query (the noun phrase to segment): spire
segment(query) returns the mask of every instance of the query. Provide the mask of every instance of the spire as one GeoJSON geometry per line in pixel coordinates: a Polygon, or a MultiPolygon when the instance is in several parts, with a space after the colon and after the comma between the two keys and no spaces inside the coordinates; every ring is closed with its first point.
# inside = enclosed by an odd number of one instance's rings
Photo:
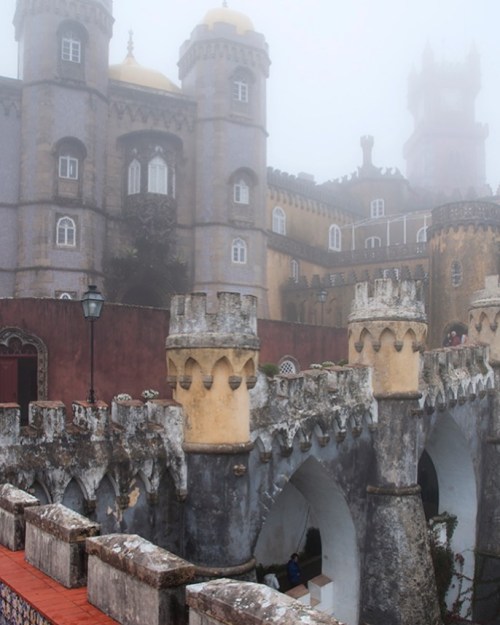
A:
{"type": "Polygon", "coordinates": [[[133,37],[133,31],[129,29],[129,38],[127,46],[127,56],[131,58],[133,58],[134,57],[133,52],[134,48],[133,37]]]}

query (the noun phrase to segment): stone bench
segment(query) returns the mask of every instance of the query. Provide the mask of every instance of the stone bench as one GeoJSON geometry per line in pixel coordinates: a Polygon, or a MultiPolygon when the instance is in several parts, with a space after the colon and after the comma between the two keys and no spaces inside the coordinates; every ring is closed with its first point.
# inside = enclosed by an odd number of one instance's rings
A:
{"type": "Polygon", "coordinates": [[[25,510],[26,530],[25,559],[31,564],[68,588],[84,586],[86,582],[87,566],[85,547],[86,538],[97,535],[101,527],[96,523],[60,504],[51,504],[33,508],[29,508],[25,510]]]}
{"type": "Polygon", "coordinates": [[[288,596],[262,584],[225,579],[219,579],[211,581],[188,586],[186,590],[186,599],[189,610],[189,625],[202,625],[210,623],[210,625],[266,625],[270,623],[274,625],[339,625],[339,621],[331,616],[315,610],[288,596]]]}
{"type": "Polygon", "coordinates": [[[186,625],[185,593],[185,585],[194,578],[195,570],[193,565],[137,535],[110,534],[87,539],[86,546],[88,557],[88,601],[123,625],[186,625]]]}
{"type": "Polygon", "coordinates": [[[9,483],[0,485],[0,544],[13,551],[24,549],[25,539],[25,509],[35,506],[39,506],[39,500],[26,492],[17,488],[9,483]]]}

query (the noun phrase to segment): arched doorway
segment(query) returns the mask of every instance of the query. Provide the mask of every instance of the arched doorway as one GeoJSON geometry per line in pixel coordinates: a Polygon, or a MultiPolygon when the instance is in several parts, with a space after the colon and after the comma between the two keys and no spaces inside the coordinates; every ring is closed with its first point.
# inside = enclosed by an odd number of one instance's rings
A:
{"type": "Polygon", "coordinates": [[[0,330],[0,403],[18,403],[21,408],[21,424],[27,424],[29,404],[32,401],[47,399],[47,348],[41,339],[19,328],[9,327],[0,330]]]}
{"type": "Polygon", "coordinates": [[[286,562],[297,544],[304,544],[300,537],[304,532],[304,542],[307,535],[307,528],[318,528],[321,544],[321,574],[333,580],[333,616],[349,625],[357,624],[359,617],[360,585],[360,575],[359,552],[356,532],[351,513],[344,496],[339,487],[321,464],[315,458],[308,458],[295,472],[275,502],[261,530],[255,550],[256,559],[266,550],[270,550],[270,557],[286,562]],[[279,527],[283,528],[281,536],[279,527]]]}

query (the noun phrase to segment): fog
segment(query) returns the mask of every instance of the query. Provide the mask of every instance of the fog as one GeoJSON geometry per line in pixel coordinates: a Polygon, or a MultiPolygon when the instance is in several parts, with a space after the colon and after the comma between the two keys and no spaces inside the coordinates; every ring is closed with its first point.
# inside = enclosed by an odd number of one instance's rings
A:
{"type": "MultiPolygon", "coordinates": [[[[377,0],[351,0],[344,2],[329,0],[228,0],[229,7],[248,14],[258,31],[264,34],[269,45],[272,64],[268,88],[269,165],[290,173],[309,172],[320,182],[355,171],[361,160],[359,137],[368,133],[375,137],[374,162],[378,166],[397,167],[406,172],[401,148],[412,132],[412,119],[406,107],[408,76],[413,65],[419,70],[424,47],[429,42],[438,61],[462,62],[474,44],[481,58],[482,88],[477,100],[476,120],[489,125],[489,137],[486,143],[487,180],[495,193],[500,182],[500,38],[497,25],[500,18],[500,2],[496,0],[377,0]]],[[[114,0],[114,34],[110,50],[110,63],[119,63],[125,58],[129,28],[134,30],[135,55],[138,62],[161,71],[178,84],[177,60],[179,47],[210,8],[221,4],[216,0],[186,0],[182,2],[163,0],[114,0]]],[[[16,0],[1,0],[0,17],[1,56],[0,75],[16,77],[17,51],[12,23],[16,0]]]]}

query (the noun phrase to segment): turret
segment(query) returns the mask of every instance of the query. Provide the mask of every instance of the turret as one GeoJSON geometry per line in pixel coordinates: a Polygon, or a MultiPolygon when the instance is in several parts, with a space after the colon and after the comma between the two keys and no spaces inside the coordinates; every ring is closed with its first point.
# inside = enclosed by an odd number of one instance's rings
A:
{"type": "Polygon", "coordinates": [[[498,326],[500,319],[500,288],[498,275],[488,275],[485,279],[485,288],[474,293],[471,299],[469,310],[469,341],[472,343],[481,343],[489,345],[490,362],[500,364],[500,334],[498,326]]]}
{"type": "Polygon", "coordinates": [[[386,395],[417,392],[420,366],[420,352],[424,347],[427,330],[427,326],[422,291],[422,285],[413,281],[394,281],[390,279],[378,279],[372,285],[366,282],[357,284],[355,288],[355,296],[348,322],[349,364],[361,364],[373,367],[373,390],[376,395],[386,395]]]}

